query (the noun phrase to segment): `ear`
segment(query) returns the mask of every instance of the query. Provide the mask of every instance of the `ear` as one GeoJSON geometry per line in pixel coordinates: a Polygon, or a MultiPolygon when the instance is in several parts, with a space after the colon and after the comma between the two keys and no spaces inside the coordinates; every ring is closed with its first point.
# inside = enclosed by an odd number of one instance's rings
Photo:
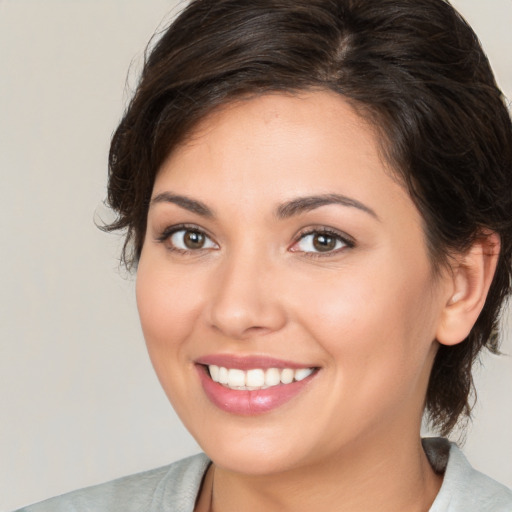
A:
{"type": "Polygon", "coordinates": [[[463,341],[469,334],[483,308],[497,265],[500,249],[500,240],[499,235],[493,232],[484,232],[474,243],[470,249],[463,254],[454,257],[449,280],[448,298],[442,312],[437,331],[437,341],[444,345],[454,345],[463,341]]]}

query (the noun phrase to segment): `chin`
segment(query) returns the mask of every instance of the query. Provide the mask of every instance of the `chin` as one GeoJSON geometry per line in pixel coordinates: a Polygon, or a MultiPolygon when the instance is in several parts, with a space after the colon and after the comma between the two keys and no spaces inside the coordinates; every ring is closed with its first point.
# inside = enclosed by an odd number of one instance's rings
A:
{"type": "Polygon", "coordinates": [[[228,425],[215,427],[212,421],[208,422],[211,428],[207,431],[191,431],[199,445],[211,460],[220,468],[234,473],[252,475],[269,475],[285,472],[312,463],[312,458],[319,452],[314,446],[310,446],[305,440],[297,427],[291,430],[278,425],[271,421],[264,425],[254,425],[254,418],[236,418],[228,425]]]}
{"type": "Polygon", "coordinates": [[[213,449],[206,453],[212,460],[216,466],[230,472],[255,476],[271,475],[285,472],[295,468],[300,465],[298,460],[296,460],[297,454],[293,457],[287,453],[282,453],[276,450],[258,449],[258,446],[251,449],[233,447],[228,450],[213,449]]]}

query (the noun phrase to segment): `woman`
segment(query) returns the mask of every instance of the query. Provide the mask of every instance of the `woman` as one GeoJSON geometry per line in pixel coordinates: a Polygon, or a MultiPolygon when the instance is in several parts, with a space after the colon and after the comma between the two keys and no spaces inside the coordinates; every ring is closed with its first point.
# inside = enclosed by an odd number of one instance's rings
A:
{"type": "Polygon", "coordinates": [[[510,290],[512,246],[512,126],[503,99],[475,35],[449,4],[441,0],[307,0],[194,0],[158,41],[148,58],[136,93],[113,138],[110,156],[109,202],[119,218],[109,229],[127,229],[124,260],[137,268],[137,301],[144,334],[155,370],[172,404],[205,453],[164,468],[50,500],[26,510],[184,510],[227,512],[232,510],[441,511],[509,511],[512,506],[512,492],[472,469],[456,446],[441,439],[420,440],[420,426],[424,413],[444,436],[470,411],[471,365],[483,347],[497,352],[496,328],[499,311],[510,290]]]}

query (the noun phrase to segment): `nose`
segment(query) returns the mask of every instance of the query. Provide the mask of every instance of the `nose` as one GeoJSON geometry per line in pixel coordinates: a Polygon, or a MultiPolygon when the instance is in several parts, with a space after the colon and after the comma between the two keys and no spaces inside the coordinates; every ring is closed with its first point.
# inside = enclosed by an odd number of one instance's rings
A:
{"type": "Polygon", "coordinates": [[[264,335],[281,329],[286,324],[286,314],[279,296],[279,277],[269,263],[264,261],[255,254],[247,254],[226,259],[216,273],[214,281],[214,291],[211,296],[209,308],[209,322],[212,327],[231,339],[244,339],[257,335],[264,335]]]}

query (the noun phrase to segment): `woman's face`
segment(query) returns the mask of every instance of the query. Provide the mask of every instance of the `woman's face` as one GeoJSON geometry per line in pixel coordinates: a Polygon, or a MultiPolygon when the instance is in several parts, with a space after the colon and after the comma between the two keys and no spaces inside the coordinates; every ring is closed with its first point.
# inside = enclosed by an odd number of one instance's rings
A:
{"type": "Polygon", "coordinates": [[[155,181],[148,217],[147,232],[138,269],[137,301],[148,350],[162,386],[183,422],[206,452],[220,467],[246,473],[265,474],[307,466],[387,443],[418,436],[428,378],[436,348],[435,335],[449,294],[446,278],[433,279],[419,213],[406,192],[381,160],[375,133],[340,96],[329,92],[313,92],[295,96],[275,94],[230,104],[204,120],[185,144],[175,150],[163,165],[155,181]]]}

